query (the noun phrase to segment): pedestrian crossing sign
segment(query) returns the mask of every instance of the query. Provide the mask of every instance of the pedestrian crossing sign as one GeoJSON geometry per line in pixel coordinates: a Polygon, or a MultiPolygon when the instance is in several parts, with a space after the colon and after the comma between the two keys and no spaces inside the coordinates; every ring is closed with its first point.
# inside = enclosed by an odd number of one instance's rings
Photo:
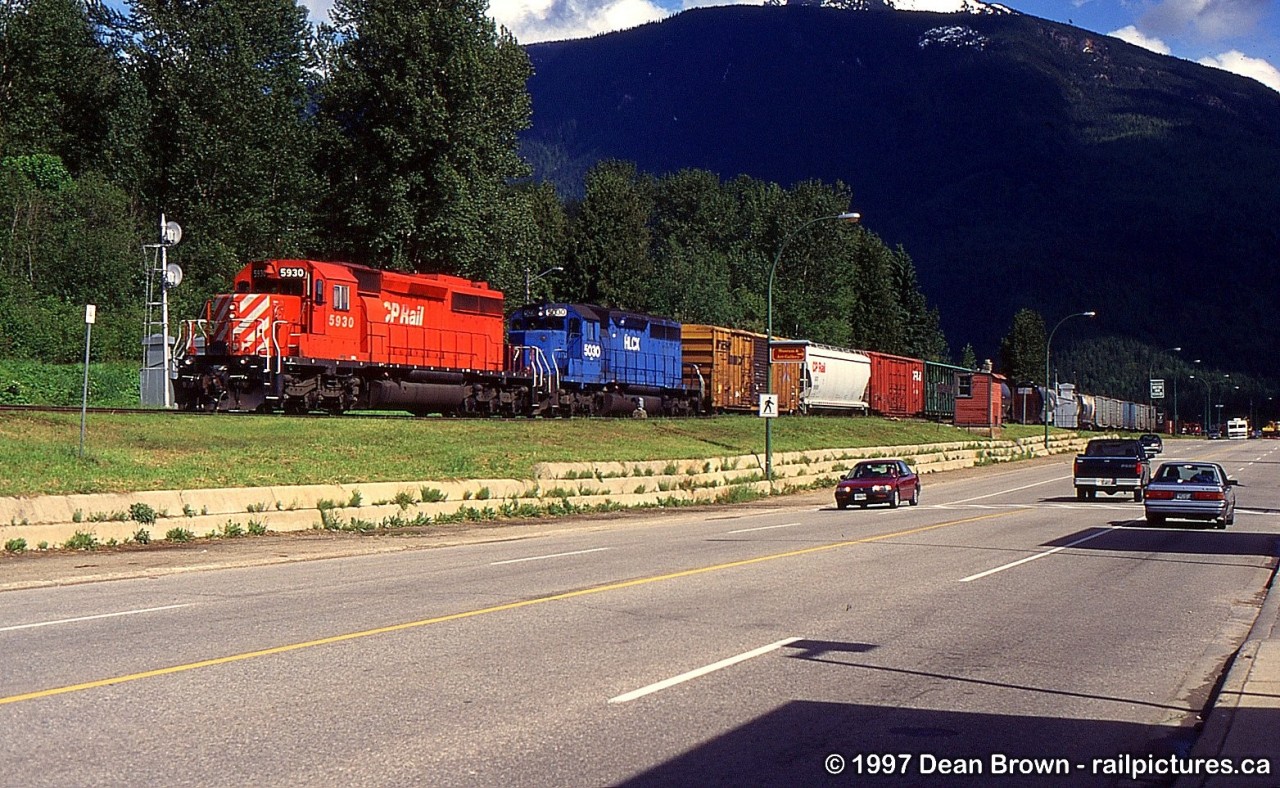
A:
{"type": "Polygon", "coordinates": [[[759,394],[759,416],[763,418],[772,418],[778,415],[778,394],[759,394]]]}

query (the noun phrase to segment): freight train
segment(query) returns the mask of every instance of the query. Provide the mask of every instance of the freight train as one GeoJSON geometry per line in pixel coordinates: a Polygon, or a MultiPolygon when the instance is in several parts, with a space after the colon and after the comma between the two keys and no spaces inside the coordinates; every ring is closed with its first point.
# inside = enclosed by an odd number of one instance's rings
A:
{"type": "Polygon", "coordinates": [[[201,318],[184,322],[175,347],[174,396],[179,408],[195,411],[309,411],[402,410],[417,414],[497,416],[659,415],[672,416],[755,411],[772,367],[780,413],[864,413],[997,426],[1005,412],[998,374],[883,353],[839,348],[803,340],[775,339],[772,349],[763,334],[716,326],[685,324],[655,316],[585,304],[547,303],[519,307],[504,320],[504,295],[484,283],[442,274],[407,274],[342,263],[305,260],[269,260],[247,264],[233,279],[232,291],[210,299],[201,318]]]}

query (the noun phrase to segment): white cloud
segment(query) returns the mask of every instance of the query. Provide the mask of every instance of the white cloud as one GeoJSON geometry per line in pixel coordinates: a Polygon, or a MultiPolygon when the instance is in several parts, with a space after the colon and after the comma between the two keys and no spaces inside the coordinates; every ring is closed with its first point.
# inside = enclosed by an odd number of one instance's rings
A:
{"type": "Polygon", "coordinates": [[[541,41],[579,38],[633,27],[667,17],[672,13],[649,0],[607,0],[600,2],[593,0],[491,0],[489,13],[499,25],[506,27],[520,43],[529,44],[541,41]]]}
{"type": "Polygon", "coordinates": [[[1165,0],[1145,13],[1140,21],[1143,27],[1164,35],[1174,36],[1187,32],[1191,32],[1205,39],[1217,40],[1250,34],[1267,12],[1270,0],[1165,0]]]}
{"type": "Polygon", "coordinates": [[[1129,43],[1163,55],[1169,55],[1171,51],[1169,46],[1159,38],[1146,35],[1140,31],[1133,24],[1110,32],[1106,35],[1118,38],[1129,43]]]}
{"type": "Polygon", "coordinates": [[[1280,92],[1280,70],[1264,59],[1249,57],[1238,51],[1233,50],[1216,56],[1202,58],[1198,61],[1200,64],[1225,70],[1244,76],[1252,78],[1275,90],[1280,92]]]}

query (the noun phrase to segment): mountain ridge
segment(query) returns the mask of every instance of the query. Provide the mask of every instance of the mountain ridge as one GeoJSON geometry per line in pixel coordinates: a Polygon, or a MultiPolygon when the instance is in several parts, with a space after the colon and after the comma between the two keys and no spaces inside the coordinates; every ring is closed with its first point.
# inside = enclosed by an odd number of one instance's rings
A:
{"type": "Polygon", "coordinates": [[[1280,94],[1243,77],[1144,50],[1113,38],[1023,14],[860,13],[805,5],[698,8],[653,24],[588,39],[531,45],[533,126],[522,139],[537,176],[572,194],[589,164],[604,158],[625,159],[656,175],[686,168],[707,169],[727,179],[741,174],[789,185],[809,178],[848,183],[868,226],[891,244],[901,244],[916,262],[922,289],[939,308],[952,349],[968,341],[990,356],[1018,308],[1035,308],[1049,321],[1073,311],[1097,309],[1109,330],[1162,347],[1178,344],[1197,355],[1260,374],[1280,374],[1267,355],[1280,337],[1266,319],[1279,286],[1280,239],[1273,219],[1280,206],[1280,94]],[[1203,317],[1212,316],[1214,337],[1203,336],[1203,317]]]}

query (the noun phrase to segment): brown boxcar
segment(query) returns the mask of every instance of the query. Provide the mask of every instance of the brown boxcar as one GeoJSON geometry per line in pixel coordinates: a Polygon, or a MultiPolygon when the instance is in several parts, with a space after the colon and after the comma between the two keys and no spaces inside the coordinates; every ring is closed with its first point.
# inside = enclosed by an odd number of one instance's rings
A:
{"type": "MultiPolygon", "coordinates": [[[[741,330],[709,325],[685,324],[682,328],[682,350],[685,386],[692,388],[702,387],[704,391],[704,412],[757,412],[759,405],[759,396],[768,391],[767,370],[767,344],[765,335],[741,330]]],[[[798,406],[800,368],[794,364],[774,364],[774,390],[779,396],[779,413],[793,412],[798,406]]]]}
{"type": "Polygon", "coordinates": [[[920,417],[925,411],[924,361],[872,351],[863,351],[871,360],[871,374],[869,397],[871,411],[884,416],[897,417],[920,417]]]}

